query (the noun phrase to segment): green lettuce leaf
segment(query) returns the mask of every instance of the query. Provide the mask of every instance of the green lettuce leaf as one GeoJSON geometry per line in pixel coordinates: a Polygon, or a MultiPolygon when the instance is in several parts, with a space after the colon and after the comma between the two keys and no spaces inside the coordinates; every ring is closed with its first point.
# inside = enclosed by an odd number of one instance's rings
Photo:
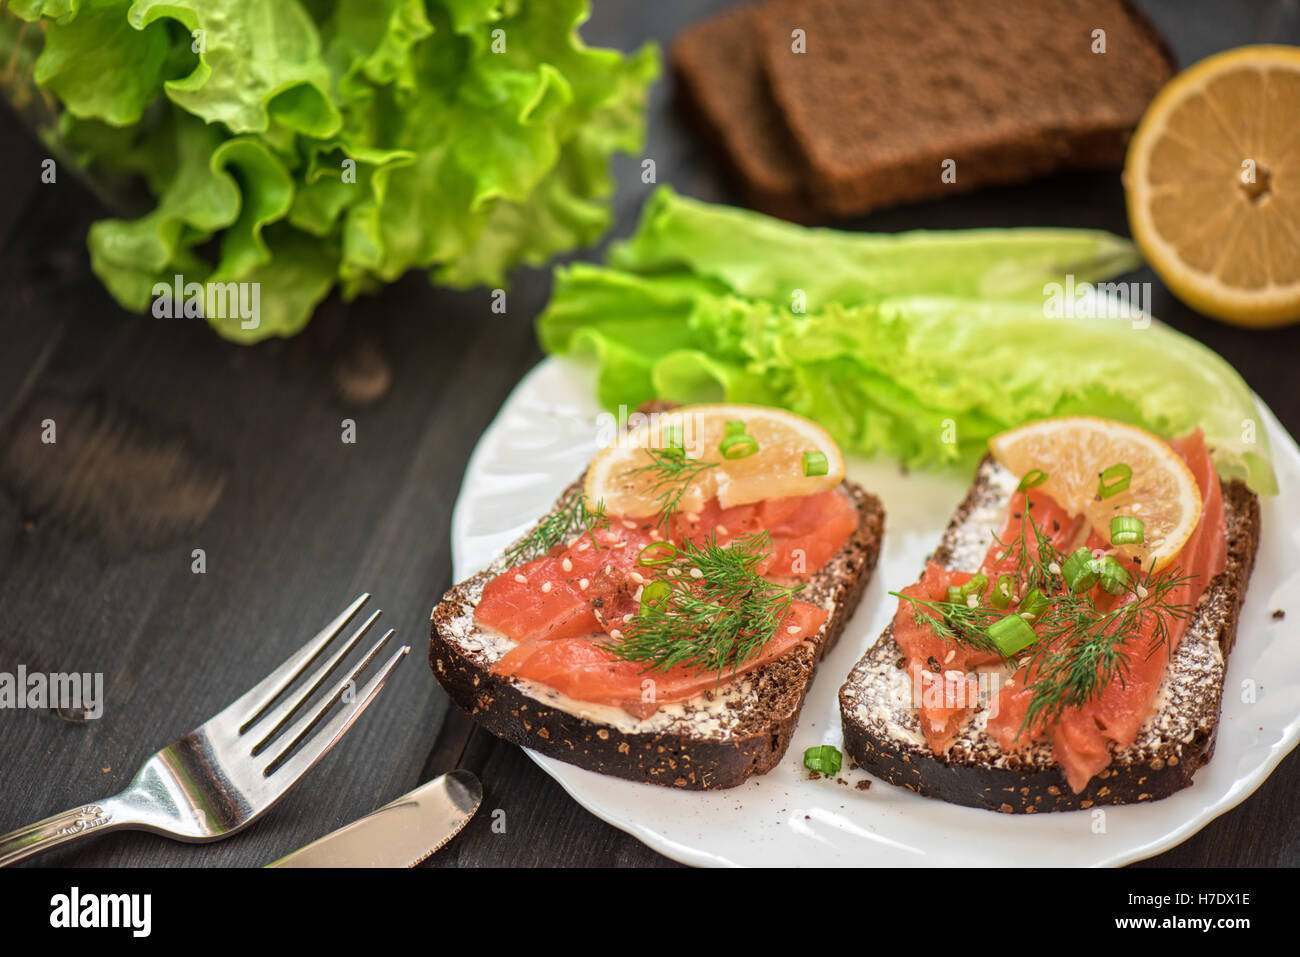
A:
{"type": "Polygon", "coordinates": [[[65,23],[76,15],[81,6],[80,0],[9,0],[8,9],[25,21],[32,22],[44,18],[59,23],[65,23]]]}
{"type": "Polygon", "coordinates": [[[495,4],[446,4],[432,12],[433,36],[415,52],[419,94],[405,99],[385,90],[376,101],[377,115],[388,121],[396,142],[416,155],[412,164],[392,171],[385,195],[350,208],[346,214],[343,269],[347,284],[363,288],[368,280],[390,281],[413,267],[433,267],[435,281],[458,286],[501,283],[510,265],[539,265],[558,253],[593,241],[608,227],[609,155],[641,148],[645,88],[658,67],[651,47],[631,57],[583,46],[576,32],[588,9],[584,0],[548,0],[508,8],[495,4]],[[504,53],[491,50],[491,30],[473,17],[479,16],[503,33],[504,53]]]}
{"type": "Polygon", "coordinates": [[[223,141],[221,131],[184,114],[176,114],[157,144],[172,151],[174,165],[168,174],[156,208],[137,220],[108,219],[94,223],[88,235],[92,269],[118,301],[129,309],[142,310],[151,302],[153,286],[160,281],[170,282],[174,273],[182,273],[188,281],[204,281],[208,271],[190,250],[239,219],[242,195],[233,177],[212,163],[223,141]]]}
{"type": "Polygon", "coordinates": [[[34,77],[37,83],[60,98],[68,112],[77,117],[98,119],[119,127],[139,121],[146,105],[158,96],[170,44],[165,24],[156,24],[140,31],[127,23],[128,0],[84,0],[76,14],[54,12],[55,21],[47,25],[43,52],[36,64],[34,77]],[[132,63],[132,69],[121,69],[124,62],[132,63]]]}
{"type": "Polygon", "coordinates": [[[664,185],[649,197],[635,236],[612,247],[608,262],[613,267],[647,273],[680,267],[721,280],[737,293],[790,305],[795,289],[804,292],[808,309],[835,302],[850,306],[889,295],[917,293],[1042,302],[1043,285],[1072,274],[1076,283],[1098,281],[1137,268],[1142,262],[1132,243],[1104,231],[1036,228],[952,230],[875,234],[802,227],[744,209],[705,203],[679,195],[664,185]]]}
{"type": "Polygon", "coordinates": [[[209,320],[222,336],[237,342],[252,343],[271,336],[291,336],[300,331],[310,319],[314,309],[334,285],[340,254],[334,237],[310,237],[279,222],[266,228],[264,238],[269,253],[262,263],[236,276],[218,270],[209,279],[209,320]],[[259,308],[256,325],[249,327],[245,320],[227,305],[224,310],[216,308],[212,300],[217,286],[232,281],[242,282],[257,290],[259,308]]]}
{"type": "Polygon", "coordinates": [[[88,238],[93,269],[116,299],[129,309],[145,309],[157,282],[258,282],[270,315],[256,325],[208,315],[218,332],[243,342],[298,331],[322,296],[337,285],[346,298],[373,290],[413,269],[426,270],[433,281],[458,286],[503,283],[512,267],[534,266],[597,239],[609,227],[610,156],[641,148],[646,88],[658,70],[652,46],[631,55],[586,47],[576,33],[589,8],[584,0],[19,0],[0,12],[0,47],[23,76],[3,88],[30,103],[39,83],[61,110],[57,123],[42,123],[44,135],[118,207],[126,177],[140,177],[155,201],[144,215],[96,222],[88,238]]]}
{"type": "Polygon", "coordinates": [[[995,433],[1035,419],[1066,414],[1095,414],[1133,423],[1168,437],[1203,428],[1221,476],[1242,478],[1263,495],[1277,491],[1268,442],[1253,394],[1233,368],[1213,351],[1162,324],[1122,318],[1055,318],[1045,310],[1042,283],[1065,278],[1050,274],[1051,250],[1113,246],[1120,241],[1056,230],[992,237],[995,248],[1020,264],[1010,269],[978,247],[968,263],[941,233],[926,236],[927,248],[949,248],[940,265],[969,282],[1037,270],[1038,295],[1001,299],[952,295],[949,277],[916,268],[887,249],[900,291],[873,284],[869,294],[846,287],[850,274],[835,275],[849,253],[870,247],[877,237],[806,231],[828,245],[823,257],[790,226],[682,200],[659,191],[634,237],[610,254],[624,269],[577,264],[557,270],[553,297],[537,322],[538,339],[549,353],[593,356],[599,364],[598,399],[612,411],[661,396],[684,402],[739,401],[787,407],[823,424],[845,448],[864,454],[889,453],[910,466],[970,466],[995,433]],[[794,313],[783,282],[774,286],[771,274],[819,288],[818,307],[794,313]],[[750,251],[747,265],[736,256],[736,248],[750,251]],[[838,289],[843,301],[823,298],[838,289]],[[761,225],[756,238],[746,224],[761,225]]]}
{"type": "Polygon", "coordinates": [[[210,123],[222,123],[235,133],[266,132],[273,119],[295,130],[317,137],[333,135],[342,121],[330,97],[330,73],[321,55],[318,28],[297,0],[134,0],[126,17],[130,25],[140,32],[166,17],[178,21],[193,38],[191,47],[200,46],[196,65],[190,75],[165,83],[166,94],[174,104],[210,123]]]}

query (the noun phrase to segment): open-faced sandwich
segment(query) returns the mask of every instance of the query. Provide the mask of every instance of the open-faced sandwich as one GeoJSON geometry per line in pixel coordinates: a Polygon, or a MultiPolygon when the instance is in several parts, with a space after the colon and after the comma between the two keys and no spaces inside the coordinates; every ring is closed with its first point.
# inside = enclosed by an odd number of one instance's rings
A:
{"type": "Polygon", "coordinates": [[[434,610],[430,661],[435,674],[452,699],[490,731],[508,740],[585,768],[620,777],[689,789],[727,788],[772,768],[783,756],[817,663],[838,637],[855,608],[878,558],[884,515],[878,500],[844,478],[844,461],[834,441],[820,426],[789,412],[758,406],[713,405],[676,408],[633,417],[633,426],[604,449],[534,528],[485,571],[453,587],[434,610]]]}
{"type": "Polygon", "coordinates": [[[919,582],[902,589],[893,623],[853,670],[839,694],[846,751],[863,769],[898,786],[963,805],[1025,814],[1154,800],[1187,786],[1213,753],[1226,667],[1259,538],[1259,500],[1240,480],[1221,484],[1200,431],[1168,442],[1128,425],[1088,416],[1042,420],[996,436],[919,582]]]}

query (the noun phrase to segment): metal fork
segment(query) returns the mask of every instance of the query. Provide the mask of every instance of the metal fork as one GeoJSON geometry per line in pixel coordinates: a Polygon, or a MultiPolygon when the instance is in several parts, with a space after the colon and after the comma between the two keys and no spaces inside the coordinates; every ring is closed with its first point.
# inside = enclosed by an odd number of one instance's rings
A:
{"type": "Polygon", "coordinates": [[[337,652],[307,676],[307,689],[277,705],[276,701],[309,669],[371,596],[363,594],[296,653],[246,694],[193,731],[160,750],[146,761],[125,791],[96,803],[87,804],[0,836],[0,867],[83,836],[121,829],[144,830],[187,842],[211,842],[231,835],[261,816],[333,747],[374,698],[410,648],[403,645],[361,689],[348,693],[394,632],[387,631],[349,674],[338,681],[318,707],[289,724],[382,614],[378,610],[369,616],[337,652]],[[326,720],[327,713],[341,700],[346,706],[326,720]]]}

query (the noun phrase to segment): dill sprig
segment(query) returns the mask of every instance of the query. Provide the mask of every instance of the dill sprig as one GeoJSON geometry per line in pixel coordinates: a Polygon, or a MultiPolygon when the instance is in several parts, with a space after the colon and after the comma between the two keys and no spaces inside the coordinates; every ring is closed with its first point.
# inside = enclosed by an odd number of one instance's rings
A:
{"type": "Polygon", "coordinates": [[[915,621],[928,628],[944,641],[962,648],[995,654],[1006,659],[987,633],[987,627],[1006,614],[985,604],[970,606],[963,602],[934,601],[907,595],[900,592],[888,592],[893,596],[911,604],[915,621]]]}
{"type": "Polygon", "coordinates": [[[1049,603],[1033,624],[1039,639],[1025,660],[1033,691],[1021,732],[1055,720],[1068,708],[1080,707],[1098,698],[1114,680],[1123,685],[1130,666],[1130,639],[1150,625],[1146,654],[1148,659],[1163,649],[1172,654],[1171,622],[1191,618],[1192,606],[1171,600],[1174,593],[1193,579],[1173,568],[1143,573],[1140,567],[1131,572],[1126,592],[1114,597],[1107,595],[1105,607],[1099,606],[1091,589],[1076,594],[1069,589],[1060,570],[1066,558],[1034,520],[1027,500],[1017,566],[1028,569],[1028,579],[1049,598],[1049,603]],[[1026,529],[1035,536],[1032,548],[1028,547],[1026,529]]]}
{"type": "MultiPolygon", "coordinates": [[[[1039,640],[1013,664],[1028,666],[1032,694],[1021,732],[1053,721],[1069,708],[1081,706],[1100,697],[1111,681],[1124,681],[1131,664],[1129,640],[1150,625],[1147,658],[1171,646],[1171,623],[1192,616],[1192,606],[1172,600],[1174,593],[1193,579],[1171,568],[1161,572],[1133,570],[1125,593],[1115,596],[1105,595],[1102,606],[1091,591],[1071,592],[1061,571],[1067,557],[1035,521],[1027,500],[1019,540],[1006,546],[994,536],[997,544],[1005,548],[995,564],[1015,558],[1018,600],[1035,588],[1048,600],[1031,622],[1039,640]]],[[[929,601],[891,592],[911,604],[915,620],[946,641],[960,647],[994,653],[1008,661],[988,636],[987,626],[1016,610],[1016,604],[999,611],[982,601],[973,608],[961,602],[929,601]]]]}
{"type": "Polygon", "coordinates": [[[622,630],[622,639],[600,646],[618,658],[644,663],[647,671],[665,671],[679,665],[704,673],[734,671],[765,648],[789,613],[799,586],[783,587],[764,579],[756,569],[771,552],[771,538],[765,530],[736,540],[725,547],[719,545],[715,534],[703,545],[684,540],[669,564],[659,567],[657,581],[667,582],[671,589],[661,601],[643,607],[622,630]]]}
{"type": "Polygon", "coordinates": [[[527,536],[506,552],[501,561],[503,567],[508,568],[543,556],[555,546],[581,534],[589,535],[594,548],[599,552],[600,546],[593,533],[597,530],[609,525],[603,501],[598,502],[594,510],[588,508],[584,495],[579,491],[564,506],[543,518],[530,532],[527,536]]]}
{"type": "Polygon", "coordinates": [[[654,494],[658,504],[659,524],[666,530],[671,517],[675,514],[689,487],[700,474],[717,466],[717,462],[708,462],[687,457],[683,449],[668,446],[668,448],[647,448],[643,450],[651,460],[650,464],[627,470],[624,474],[630,477],[645,476],[651,479],[646,491],[654,494]]]}
{"type": "Polygon", "coordinates": [[[1031,729],[1057,719],[1068,708],[1079,707],[1099,698],[1107,686],[1117,680],[1123,688],[1131,662],[1130,639],[1150,626],[1145,652],[1148,659],[1163,650],[1172,655],[1171,622],[1190,618],[1194,608],[1188,604],[1171,601],[1172,593],[1189,583],[1192,578],[1171,569],[1132,576],[1127,594],[1118,596],[1107,609],[1099,608],[1091,593],[1076,594],[1063,587],[1035,628],[1041,638],[1027,659],[1033,692],[1021,730],[1031,729]]]}

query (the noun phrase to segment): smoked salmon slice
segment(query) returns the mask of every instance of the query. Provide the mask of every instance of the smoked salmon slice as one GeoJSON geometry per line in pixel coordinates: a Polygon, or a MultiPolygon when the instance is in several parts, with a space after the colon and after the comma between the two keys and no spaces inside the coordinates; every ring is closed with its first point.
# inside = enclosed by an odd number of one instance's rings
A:
{"type": "MultiPolygon", "coordinates": [[[[654,569],[637,563],[642,549],[656,541],[728,544],[767,530],[773,550],[756,571],[772,580],[806,580],[839,552],[858,526],[858,511],[846,496],[834,489],[812,495],[778,499],[724,509],[713,499],[697,512],[673,514],[665,536],[656,519],[625,520],[616,518],[570,544],[497,575],[486,584],[475,611],[475,621],[518,642],[493,668],[495,672],[539,682],[580,701],[617,706],[642,717],[663,704],[686,700],[719,683],[719,672],[695,673],[680,667],[664,672],[649,672],[643,663],[620,660],[600,645],[618,641],[622,629],[639,612],[641,588],[654,577],[654,569]],[[645,701],[643,684],[648,680],[655,693],[645,701]]],[[[822,627],[828,613],[812,604],[795,601],[772,641],[736,671],[740,675],[783,654],[822,627]]]]}
{"type": "MultiPolygon", "coordinates": [[[[1111,748],[1131,745],[1154,708],[1167,665],[1186,629],[1186,620],[1166,613],[1168,647],[1155,647],[1156,614],[1148,614],[1141,629],[1124,640],[1127,666],[1121,677],[1109,682],[1099,696],[1082,706],[1066,708],[1055,718],[1027,728],[1026,719],[1033,696],[1039,658],[1034,658],[1005,681],[991,706],[986,729],[1004,751],[1012,751],[1048,739],[1072,789],[1077,793],[1111,762],[1111,748]]],[[[976,709],[961,684],[970,682],[970,672],[998,661],[996,656],[950,644],[917,619],[911,603],[901,600],[894,621],[894,634],[907,659],[918,693],[921,728],[933,752],[942,755],[976,709]]],[[[1169,593],[1167,604],[1195,606],[1205,588],[1226,566],[1225,518],[1220,483],[1200,430],[1169,443],[1187,463],[1201,489],[1203,510],[1200,523],[1171,564],[1188,580],[1169,593]]],[[[1047,496],[1033,490],[1013,493],[1004,524],[979,569],[993,583],[999,575],[1017,573],[1021,541],[1036,542],[1025,524],[1029,515],[1060,553],[1068,554],[1081,545],[1094,550],[1108,545],[1080,516],[1072,516],[1047,496]]],[[[930,562],[920,580],[900,594],[931,601],[945,601],[949,585],[962,586],[973,573],[947,570],[930,562]]],[[[1104,610],[1110,597],[1100,595],[1097,606],[1104,610]]]]}
{"type": "MultiPolygon", "coordinates": [[[[1067,781],[1078,794],[1092,777],[1110,764],[1108,741],[1121,748],[1132,744],[1153,709],[1167,665],[1186,631],[1187,619],[1170,618],[1168,648],[1153,646],[1154,616],[1150,616],[1151,623],[1126,641],[1129,665],[1122,678],[1107,685],[1099,698],[1080,707],[1068,709],[1059,718],[1053,744],[1053,755],[1066,771],[1067,781]]],[[[1194,607],[1208,584],[1226,568],[1225,519],[1220,485],[1200,431],[1171,443],[1191,468],[1202,494],[1202,520],[1174,561],[1190,579],[1170,596],[1170,602],[1194,607]]]]}
{"type": "MultiPolygon", "coordinates": [[[[664,672],[648,672],[642,663],[618,659],[592,641],[584,638],[565,638],[549,641],[518,644],[501,659],[494,671],[537,682],[552,688],[578,701],[620,708],[640,718],[648,717],[661,706],[690,699],[732,677],[731,671],[698,673],[677,666],[664,672]]],[[[741,675],[779,657],[803,640],[816,634],[828,616],[826,611],[808,603],[795,602],[773,638],[759,654],[745,662],[735,673],[741,675]]]]}

